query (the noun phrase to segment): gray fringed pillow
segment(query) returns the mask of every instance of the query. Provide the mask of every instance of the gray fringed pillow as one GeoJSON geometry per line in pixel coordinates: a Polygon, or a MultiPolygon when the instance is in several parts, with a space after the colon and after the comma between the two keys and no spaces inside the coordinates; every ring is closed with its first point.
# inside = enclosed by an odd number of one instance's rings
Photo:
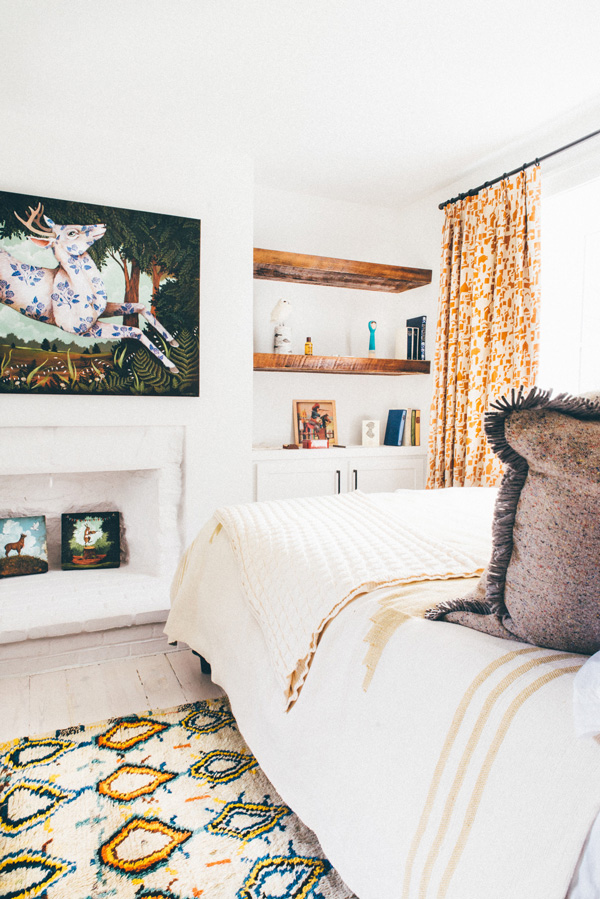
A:
{"type": "Polygon", "coordinates": [[[492,634],[560,650],[592,654],[600,649],[600,401],[562,394],[551,400],[549,391],[532,390],[524,397],[522,387],[517,394],[494,403],[485,420],[486,435],[493,449],[506,466],[494,510],[492,558],[476,589],[464,598],[442,603],[426,612],[426,618],[447,620],[492,634]]]}

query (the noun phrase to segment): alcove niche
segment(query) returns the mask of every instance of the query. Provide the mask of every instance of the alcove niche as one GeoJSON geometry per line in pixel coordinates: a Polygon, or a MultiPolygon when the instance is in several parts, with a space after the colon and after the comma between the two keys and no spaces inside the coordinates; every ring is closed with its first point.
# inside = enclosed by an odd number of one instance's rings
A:
{"type": "Polygon", "coordinates": [[[154,651],[168,646],[162,632],[169,605],[169,587],[181,550],[183,427],[68,427],[1,428],[0,466],[0,518],[44,515],[46,519],[49,569],[45,574],[0,579],[0,674],[24,672],[154,651]],[[61,513],[120,511],[122,526],[122,560],[119,568],[76,571],[61,571],[61,513]]]}

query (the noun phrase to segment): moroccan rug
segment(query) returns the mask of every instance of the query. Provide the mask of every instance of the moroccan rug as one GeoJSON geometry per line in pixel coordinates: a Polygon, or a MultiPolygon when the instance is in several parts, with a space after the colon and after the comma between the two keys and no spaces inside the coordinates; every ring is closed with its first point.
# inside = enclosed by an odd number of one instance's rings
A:
{"type": "Polygon", "coordinates": [[[317,839],[280,799],[241,737],[226,698],[194,703],[166,711],[150,712],[62,730],[49,735],[12,741],[0,748],[0,899],[109,899],[214,899],[349,899],[353,896],[323,856],[317,839]]]}

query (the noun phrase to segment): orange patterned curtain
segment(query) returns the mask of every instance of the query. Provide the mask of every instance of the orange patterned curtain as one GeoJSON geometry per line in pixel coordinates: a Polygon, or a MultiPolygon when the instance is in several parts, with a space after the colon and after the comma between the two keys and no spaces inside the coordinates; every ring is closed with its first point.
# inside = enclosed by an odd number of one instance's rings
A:
{"type": "Polygon", "coordinates": [[[497,485],[503,467],[488,447],[483,427],[483,416],[490,403],[514,387],[533,387],[537,373],[539,334],[540,204],[540,166],[535,166],[478,193],[446,206],[442,250],[439,311],[434,362],[435,384],[430,418],[428,487],[497,485]]]}

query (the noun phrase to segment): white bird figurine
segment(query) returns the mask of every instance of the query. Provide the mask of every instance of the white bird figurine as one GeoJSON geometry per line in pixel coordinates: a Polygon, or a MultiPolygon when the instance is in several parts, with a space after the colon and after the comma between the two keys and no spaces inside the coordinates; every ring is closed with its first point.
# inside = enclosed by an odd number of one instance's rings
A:
{"type": "Polygon", "coordinates": [[[271,312],[271,323],[276,324],[281,324],[285,325],[291,314],[292,308],[291,304],[288,300],[281,298],[271,312]]]}

